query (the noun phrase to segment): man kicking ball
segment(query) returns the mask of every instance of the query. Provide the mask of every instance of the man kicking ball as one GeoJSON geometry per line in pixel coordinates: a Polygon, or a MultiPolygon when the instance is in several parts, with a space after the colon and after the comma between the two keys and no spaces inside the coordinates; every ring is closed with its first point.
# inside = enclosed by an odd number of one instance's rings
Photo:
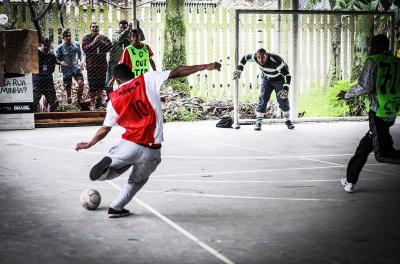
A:
{"type": "Polygon", "coordinates": [[[160,96],[160,89],[164,82],[169,79],[184,77],[203,70],[216,70],[220,71],[221,65],[215,62],[208,64],[189,66],[181,66],[171,71],[155,72],[148,72],[135,79],[129,66],[122,64],[115,66],[113,74],[119,88],[109,94],[110,101],[108,103],[104,122],[90,142],[81,142],[76,145],[76,150],[87,149],[94,145],[108,134],[113,126],[118,124],[126,130],[120,142],[110,150],[109,154],[92,167],[90,174],[90,180],[110,180],[119,176],[132,167],[127,183],[119,195],[112,203],[108,211],[109,217],[113,218],[127,216],[130,212],[124,208],[147,181],[150,175],[157,167],[161,161],[161,155],[160,151],[163,140],[163,117],[160,96]]]}
{"type": "Polygon", "coordinates": [[[261,80],[260,89],[259,102],[256,111],[256,121],[254,130],[261,130],[262,122],[272,91],[275,90],[277,100],[282,111],[286,126],[290,129],[294,129],[294,125],[289,118],[290,117],[289,112],[290,108],[289,106],[288,95],[291,78],[288,67],[281,57],[275,54],[267,53],[265,49],[260,49],[254,54],[250,54],[243,56],[236,70],[233,74],[233,80],[239,79],[245,65],[248,61],[257,63],[261,71],[260,82],[261,80]]]}
{"type": "Polygon", "coordinates": [[[371,54],[368,58],[365,63],[357,85],[353,87],[349,92],[342,91],[337,95],[341,99],[350,99],[361,95],[368,94],[370,99],[369,124],[369,131],[361,140],[354,155],[350,160],[347,169],[346,177],[340,180],[346,192],[353,193],[355,184],[358,182],[359,175],[368,158],[369,154],[373,151],[377,161],[385,163],[400,164],[400,151],[393,148],[393,141],[390,132],[390,128],[394,123],[400,108],[400,59],[389,53],[389,39],[383,34],[374,36],[371,40],[371,54]]]}

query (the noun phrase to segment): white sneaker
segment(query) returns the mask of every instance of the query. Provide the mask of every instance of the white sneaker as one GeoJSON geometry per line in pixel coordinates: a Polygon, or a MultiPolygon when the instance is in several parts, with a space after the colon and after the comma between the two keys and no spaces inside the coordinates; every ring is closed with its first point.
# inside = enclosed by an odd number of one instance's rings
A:
{"type": "Polygon", "coordinates": [[[349,193],[353,193],[354,191],[354,184],[347,182],[347,179],[345,178],[341,178],[341,183],[343,186],[345,191],[349,193]]]}

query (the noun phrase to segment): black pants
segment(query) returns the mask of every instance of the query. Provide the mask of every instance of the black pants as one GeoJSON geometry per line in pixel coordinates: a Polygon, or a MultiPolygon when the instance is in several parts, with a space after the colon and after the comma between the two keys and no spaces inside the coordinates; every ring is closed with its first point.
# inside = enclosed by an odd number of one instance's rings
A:
{"type": "Polygon", "coordinates": [[[354,155],[350,160],[347,169],[347,181],[354,184],[358,181],[359,175],[368,158],[369,154],[373,151],[377,161],[385,163],[400,164],[400,151],[393,149],[393,141],[389,131],[390,127],[394,124],[394,121],[388,122],[376,116],[376,112],[370,111],[369,116],[369,123],[370,129],[367,133],[361,140],[358,146],[354,155]]]}
{"type": "Polygon", "coordinates": [[[44,78],[46,77],[39,78],[35,78],[33,86],[34,86],[33,94],[34,104],[34,111],[37,112],[39,107],[39,102],[43,94],[50,106],[50,111],[52,112],[56,111],[57,105],[57,100],[56,93],[52,76],[51,77],[44,78]]]}

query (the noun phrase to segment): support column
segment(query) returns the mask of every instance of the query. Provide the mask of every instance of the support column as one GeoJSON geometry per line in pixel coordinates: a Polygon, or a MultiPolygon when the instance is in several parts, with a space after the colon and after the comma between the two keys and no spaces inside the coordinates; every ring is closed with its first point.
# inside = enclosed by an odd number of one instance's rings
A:
{"type": "MultiPolygon", "coordinates": [[[[289,70],[290,68],[292,78],[290,92],[290,117],[293,121],[297,119],[297,100],[298,76],[297,72],[298,72],[297,68],[298,56],[297,50],[298,42],[298,14],[292,14],[291,17],[291,48],[290,57],[291,65],[289,65],[289,70]]],[[[299,10],[299,0],[291,0],[291,6],[292,10],[299,10]]]]}

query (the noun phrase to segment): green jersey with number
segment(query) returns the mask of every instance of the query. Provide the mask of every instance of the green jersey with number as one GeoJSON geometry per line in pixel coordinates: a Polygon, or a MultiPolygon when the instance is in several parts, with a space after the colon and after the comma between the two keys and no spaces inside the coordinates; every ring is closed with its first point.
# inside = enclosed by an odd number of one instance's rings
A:
{"type": "Polygon", "coordinates": [[[377,67],[377,75],[375,87],[376,87],[376,93],[378,104],[376,115],[379,117],[395,117],[399,113],[400,107],[400,59],[394,56],[379,54],[368,57],[374,61],[377,67]]]}
{"type": "Polygon", "coordinates": [[[149,71],[150,67],[150,54],[148,46],[144,43],[144,47],[139,49],[134,47],[133,45],[129,45],[127,48],[132,64],[132,72],[133,72],[135,76],[134,77],[136,78],[141,75],[149,71]]]}

